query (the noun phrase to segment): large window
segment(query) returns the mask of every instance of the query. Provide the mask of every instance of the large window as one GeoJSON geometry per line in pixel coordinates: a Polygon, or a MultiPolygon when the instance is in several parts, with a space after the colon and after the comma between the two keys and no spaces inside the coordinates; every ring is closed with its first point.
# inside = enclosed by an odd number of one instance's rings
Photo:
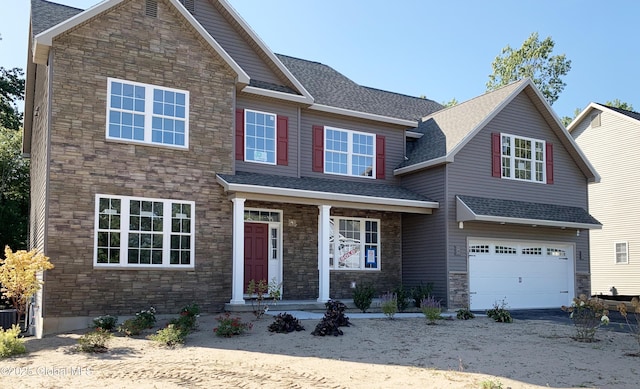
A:
{"type": "Polygon", "coordinates": [[[182,267],[194,268],[194,202],[105,195],[96,195],[96,208],[94,265],[99,266],[112,266],[169,267],[173,268],[182,267]]]}
{"type": "Polygon", "coordinates": [[[345,218],[331,217],[330,236],[330,268],[336,270],[380,270],[380,221],[375,219],[345,218]]]}
{"type": "Polygon", "coordinates": [[[501,163],[502,177],[520,180],[539,182],[545,182],[545,141],[513,136],[515,135],[501,134],[501,163]]]}
{"type": "Polygon", "coordinates": [[[615,258],[615,263],[618,264],[627,264],[628,262],[628,243],[626,242],[615,242],[614,244],[615,258]]]}
{"type": "Polygon", "coordinates": [[[188,148],[189,91],[185,91],[117,79],[108,78],[107,131],[107,138],[136,142],[188,148]]]}
{"type": "Polygon", "coordinates": [[[375,136],[371,134],[326,127],[325,132],[325,173],[376,178],[375,169],[375,136]]]}
{"type": "Polygon", "coordinates": [[[268,113],[249,110],[245,110],[245,160],[255,162],[270,164],[276,164],[276,115],[268,113]]]}

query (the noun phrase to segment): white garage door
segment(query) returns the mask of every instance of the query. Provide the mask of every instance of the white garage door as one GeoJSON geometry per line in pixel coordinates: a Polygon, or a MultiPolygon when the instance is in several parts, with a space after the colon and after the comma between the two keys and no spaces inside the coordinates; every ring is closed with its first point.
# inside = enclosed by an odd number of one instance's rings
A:
{"type": "Polygon", "coordinates": [[[483,310],[492,308],[496,302],[505,301],[509,309],[536,308],[557,308],[563,305],[569,305],[574,295],[574,265],[573,246],[567,244],[486,240],[470,240],[468,253],[469,257],[469,273],[470,309],[483,310]]]}

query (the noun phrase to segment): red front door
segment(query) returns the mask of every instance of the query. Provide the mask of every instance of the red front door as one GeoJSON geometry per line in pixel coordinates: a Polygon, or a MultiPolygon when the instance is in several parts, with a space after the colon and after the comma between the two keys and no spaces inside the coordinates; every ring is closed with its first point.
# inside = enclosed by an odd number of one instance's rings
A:
{"type": "Polygon", "coordinates": [[[261,280],[268,282],[268,233],[269,229],[268,224],[252,223],[244,223],[244,264],[245,262],[244,276],[245,292],[251,279],[257,282],[261,280]]]}

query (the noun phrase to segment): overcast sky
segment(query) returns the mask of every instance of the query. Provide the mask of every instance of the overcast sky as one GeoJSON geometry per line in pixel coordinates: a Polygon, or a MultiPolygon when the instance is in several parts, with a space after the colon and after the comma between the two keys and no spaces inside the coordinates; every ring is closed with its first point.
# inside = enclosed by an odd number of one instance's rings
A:
{"type": "MultiPolygon", "coordinates": [[[[617,98],[633,105],[635,111],[640,111],[640,52],[638,48],[640,8],[640,1],[630,0],[602,1],[580,0],[502,0],[498,1],[454,0],[441,1],[417,0],[229,0],[233,6],[261,38],[274,52],[325,63],[362,85],[414,96],[424,95],[438,102],[444,102],[455,98],[460,102],[484,93],[493,60],[507,44],[517,49],[532,32],[539,32],[541,40],[550,35],[556,44],[554,54],[565,54],[572,62],[572,69],[564,79],[567,86],[553,107],[558,116],[572,116],[576,108],[583,108],[593,101],[603,103],[617,98]]],[[[3,11],[3,22],[0,26],[0,66],[25,68],[30,0],[0,0],[3,11]]],[[[54,2],[85,9],[100,2],[96,0],[58,0],[54,2]]]]}

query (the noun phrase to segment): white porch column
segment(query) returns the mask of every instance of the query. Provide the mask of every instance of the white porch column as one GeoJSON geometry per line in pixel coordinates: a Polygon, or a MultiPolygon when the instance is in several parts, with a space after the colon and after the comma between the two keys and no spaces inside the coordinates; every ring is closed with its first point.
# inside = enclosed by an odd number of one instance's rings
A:
{"type": "Polygon", "coordinates": [[[330,210],[331,206],[327,205],[319,205],[318,232],[318,258],[319,280],[319,293],[318,302],[327,302],[329,299],[330,286],[329,255],[330,223],[330,210]]]}
{"type": "Polygon", "coordinates": [[[247,199],[241,198],[232,198],[233,206],[233,257],[232,280],[232,298],[229,304],[241,305],[245,305],[244,294],[244,204],[247,199]]]}

